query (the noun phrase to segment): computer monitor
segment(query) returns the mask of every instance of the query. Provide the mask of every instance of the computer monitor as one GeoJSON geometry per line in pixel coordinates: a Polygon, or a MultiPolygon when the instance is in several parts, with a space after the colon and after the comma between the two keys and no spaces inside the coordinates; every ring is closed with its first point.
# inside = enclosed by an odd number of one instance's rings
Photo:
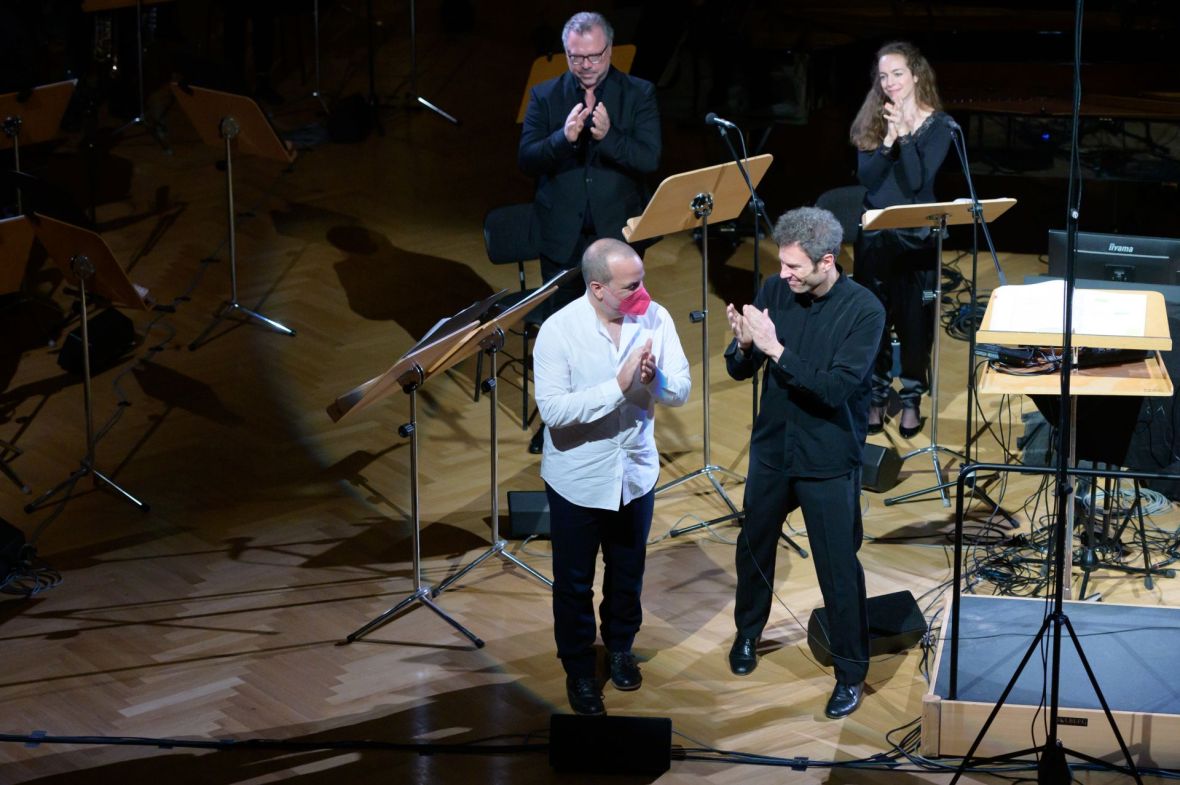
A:
{"type": "MultiPolygon", "coordinates": [[[[1078,232],[1077,237],[1075,271],[1075,278],[1117,282],[1171,285],[1180,284],[1180,239],[1078,232]]],[[[1048,234],[1049,275],[1064,278],[1066,265],[1066,232],[1062,230],[1050,230],[1048,234]]]]}

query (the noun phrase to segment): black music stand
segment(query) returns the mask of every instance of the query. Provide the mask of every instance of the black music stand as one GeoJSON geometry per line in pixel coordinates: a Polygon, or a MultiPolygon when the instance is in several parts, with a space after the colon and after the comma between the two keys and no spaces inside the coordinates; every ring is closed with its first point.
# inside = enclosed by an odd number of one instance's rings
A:
{"type": "Polygon", "coordinates": [[[337,398],[326,410],[332,420],[337,422],[383,399],[396,389],[400,389],[410,397],[410,421],[398,427],[398,434],[411,440],[410,473],[413,591],[396,604],[347,636],[345,642],[351,643],[392,619],[416,602],[423,604],[468,639],[478,648],[483,648],[483,641],[440,608],[432,599],[432,589],[422,582],[420,547],[421,527],[419,505],[417,409],[417,390],[430,378],[445,371],[471,352],[460,354],[465,347],[469,347],[481,330],[481,320],[496,302],[509,293],[504,290],[471,305],[441,323],[383,374],[364,383],[337,398]]]}
{"type": "Polygon", "coordinates": [[[62,490],[67,490],[67,496],[78,480],[90,474],[96,485],[105,486],[144,512],[150,511],[149,505],[132,494],[95,467],[96,438],[94,433],[92,403],[92,382],[90,370],[89,316],[90,294],[94,293],[116,306],[144,311],[151,310],[145,298],[146,292],[132,283],[101,236],[88,230],[38,214],[31,220],[37,238],[63,273],[67,283],[78,288],[81,332],[86,449],[79,468],[64,480],[24,507],[26,512],[32,512],[46,505],[50,499],[62,490]]]}
{"type": "Polygon", "coordinates": [[[313,43],[314,87],[310,95],[320,104],[325,116],[329,114],[329,110],[323,95],[321,84],[321,56],[320,33],[320,8],[319,0],[312,0],[313,18],[313,43]]]}
{"type": "MultiPolygon", "coordinates": [[[[32,247],[34,236],[28,220],[23,216],[4,219],[0,219],[0,297],[20,291],[32,247]]],[[[30,493],[30,488],[9,465],[8,452],[14,458],[22,454],[23,450],[7,440],[0,439],[0,472],[6,476],[25,494],[30,493]]]]}
{"type": "Polygon", "coordinates": [[[432,596],[437,596],[491,556],[496,555],[519,567],[552,589],[553,582],[514,554],[505,550],[507,543],[500,535],[499,529],[497,395],[497,354],[503,348],[506,332],[517,326],[527,314],[550,297],[567,278],[581,274],[579,269],[575,268],[557,274],[524,299],[485,322],[476,334],[455,357],[455,364],[482,349],[489,357],[490,376],[480,384],[490,401],[491,475],[491,546],[485,551],[434,588],[432,596]]]}
{"type": "Polygon", "coordinates": [[[166,151],[168,147],[161,128],[158,124],[149,127],[146,117],[143,56],[144,47],[142,38],[143,30],[143,5],[148,4],[160,4],[171,0],[83,0],[81,9],[85,12],[111,11],[135,6],[136,41],[137,105],[137,114],[121,127],[115,130],[111,136],[117,136],[133,125],[139,125],[147,128],[166,151]]]}
{"type": "Polygon", "coordinates": [[[197,349],[230,312],[239,312],[285,335],[294,336],[296,331],[256,311],[241,305],[238,299],[236,230],[232,163],[234,150],[290,165],[296,159],[295,151],[278,138],[269,122],[255,101],[248,97],[210,89],[173,83],[171,91],[205,143],[213,147],[223,146],[225,154],[228,238],[230,258],[230,299],[223,303],[208,326],[188,346],[191,351],[197,349]]]}
{"type": "MultiPolygon", "coordinates": [[[[14,172],[21,173],[20,151],[22,145],[36,144],[52,140],[59,135],[61,121],[77,83],[75,79],[38,86],[27,92],[11,93],[0,95],[0,118],[3,133],[0,137],[0,149],[12,147],[14,158],[14,172]]],[[[17,212],[24,212],[22,192],[17,188],[17,212]]]]}
{"type": "MultiPolygon", "coordinates": [[[[419,106],[429,110],[455,125],[461,124],[458,119],[420,95],[418,89],[416,4],[415,0],[410,0],[409,7],[410,37],[410,55],[409,92],[407,98],[411,106],[419,106]]],[[[376,49],[375,32],[377,25],[372,0],[367,0],[366,11],[368,26],[368,63],[369,103],[373,121],[379,135],[384,135],[384,130],[379,117],[380,104],[376,90],[376,49]]]]}
{"type": "MultiPolygon", "coordinates": [[[[966,456],[938,443],[940,342],[942,289],[942,240],[948,225],[973,223],[976,219],[975,204],[970,200],[957,200],[952,202],[900,205],[866,212],[862,221],[864,231],[891,229],[930,227],[936,236],[935,261],[935,285],[933,307],[933,332],[932,361],[930,373],[931,421],[931,442],[929,446],[916,449],[902,456],[903,461],[920,454],[929,454],[932,459],[936,484],[928,488],[899,495],[885,500],[886,506],[923,496],[933,491],[939,491],[944,508],[951,506],[947,490],[952,483],[944,482],[938,454],[944,452],[966,461],[966,456]]],[[[989,223],[1016,203],[1014,198],[979,200],[978,205],[989,223]]]]}

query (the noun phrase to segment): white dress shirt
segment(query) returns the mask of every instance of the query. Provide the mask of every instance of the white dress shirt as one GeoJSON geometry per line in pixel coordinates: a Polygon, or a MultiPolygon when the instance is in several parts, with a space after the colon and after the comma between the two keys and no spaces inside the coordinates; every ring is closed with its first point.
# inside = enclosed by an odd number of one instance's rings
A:
{"type": "Polygon", "coordinates": [[[536,399],[545,430],[541,477],[567,500],[579,506],[615,510],[652,490],[659,476],[659,459],[654,436],[655,403],[680,407],[687,399],[691,385],[689,367],[669,312],[653,301],[643,316],[623,316],[618,347],[613,342],[587,294],[544,320],[533,350],[536,399]],[[624,395],[615,377],[632,351],[643,346],[649,337],[657,367],[656,376],[647,386],[636,381],[624,395]]]}

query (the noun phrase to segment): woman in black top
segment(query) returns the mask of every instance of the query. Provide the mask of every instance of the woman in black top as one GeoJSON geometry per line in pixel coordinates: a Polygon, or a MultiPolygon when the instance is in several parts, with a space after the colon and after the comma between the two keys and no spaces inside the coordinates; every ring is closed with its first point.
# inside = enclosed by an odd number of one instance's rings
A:
{"type": "MultiPolygon", "coordinates": [[[[948,151],[951,140],[947,114],[943,113],[932,68],[914,45],[896,41],[879,49],[872,73],[873,83],[851,128],[850,139],[858,151],[858,179],[866,187],[865,209],[878,209],[901,204],[934,203],[933,180],[948,151]]],[[[892,378],[893,362],[890,333],[895,329],[900,345],[900,397],[902,409],[899,433],[907,439],[921,431],[920,397],[928,391],[934,303],[924,303],[924,292],[933,292],[939,268],[930,227],[915,229],[862,232],[855,249],[855,279],[878,297],[886,309],[886,322],[874,368],[868,432],[881,432],[892,378]]]]}

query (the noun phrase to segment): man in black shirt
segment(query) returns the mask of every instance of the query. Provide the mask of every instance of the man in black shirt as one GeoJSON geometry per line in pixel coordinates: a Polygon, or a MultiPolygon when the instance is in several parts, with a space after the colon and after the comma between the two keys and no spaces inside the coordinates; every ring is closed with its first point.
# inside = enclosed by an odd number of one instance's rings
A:
{"type": "Polygon", "coordinates": [[[824,713],[833,718],[845,717],[860,705],[868,662],[867,604],[863,572],[856,554],[863,536],[858,502],[862,453],[866,434],[872,366],[884,321],[884,309],[870,292],[846,277],[834,261],[843,235],[838,220],[827,210],[803,207],[783,214],[773,230],[781,264],[780,275],[767,280],[752,305],[726,310],[735,338],[726,352],[727,368],[733,379],[745,380],[764,364],[761,406],[751,439],[744,521],[737,545],[736,638],[729,654],[731,670],[738,675],[749,674],[757,664],[756,645],[769,616],[778,539],[787,513],[801,507],[827,615],[837,683],[824,713]]]}

